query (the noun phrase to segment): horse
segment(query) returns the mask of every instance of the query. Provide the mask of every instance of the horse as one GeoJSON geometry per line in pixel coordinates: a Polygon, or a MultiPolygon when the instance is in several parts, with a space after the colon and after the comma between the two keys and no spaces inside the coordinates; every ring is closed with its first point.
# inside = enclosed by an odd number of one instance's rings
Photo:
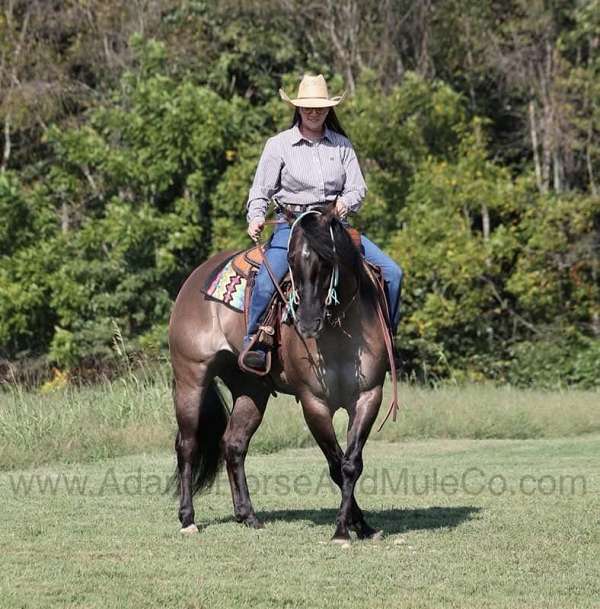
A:
{"type": "Polygon", "coordinates": [[[281,323],[279,357],[274,357],[269,376],[261,377],[239,368],[238,359],[245,330],[243,315],[205,296],[201,290],[211,274],[231,256],[230,251],[216,254],[193,271],[181,288],[173,308],[169,326],[169,342],[174,384],[174,404],[178,430],[175,443],[177,458],[176,480],[179,497],[179,517],[182,533],[197,533],[193,500],[195,493],[210,488],[224,460],[231,489],[235,520],[250,527],[263,528],[251,502],[245,472],[245,460],[251,438],[261,423],[269,397],[273,391],[294,395],[300,403],[306,423],[327,461],[331,478],[341,491],[341,503],[336,518],[333,542],[348,543],[351,530],[361,539],[377,539],[383,534],[369,525],[354,496],[355,486],[363,470],[362,452],[380,408],[387,365],[385,331],[378,319],[378,300],[376,287],[363,262],[360,251],[331,207],[325,210],[305,213],[294,222],[289,244],[288,257],[296,304],[293,323],[281,323]],[[333,414],[342,407],[348,412],[347,446],[344,451],[339,444],[333,426],[333,414]],[[233,396],[233,408],[229,414],[215,381],[218,376],[233,396]],[[332,274],[336,274],[337,293],[331,302],[332,274]]]}

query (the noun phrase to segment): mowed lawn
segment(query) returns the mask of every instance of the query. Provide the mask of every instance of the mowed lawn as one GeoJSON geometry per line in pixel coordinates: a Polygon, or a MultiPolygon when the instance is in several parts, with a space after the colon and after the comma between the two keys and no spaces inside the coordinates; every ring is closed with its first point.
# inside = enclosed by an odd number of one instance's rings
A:
{"type": "Polygon", "coordinates": [[[174,461],[170,453],[129,456],[82,465],[57,465],[39,469],[1,473],[2,523],[0,530],[0,606],[4,609],[36,607],[103,608],[316,608],[465,608],[600,607],[600,435],[561,439],[513,440],[428,440],[397,443],[370,442],[366,451],[364,479],[357,496],[371,523],[386,531],[381,542],[354,542],[347,549],[327,542],[333,533],[338,494],[328,485],[324,459],[314,447],[249,457],[248,468],[255,506],[266,527],[258,532],[233,523],[228,484],[223,477],[210,494],[195,499],[200,535],[184,538],[179,533],[175,500],[163,491],[174,461]]]}

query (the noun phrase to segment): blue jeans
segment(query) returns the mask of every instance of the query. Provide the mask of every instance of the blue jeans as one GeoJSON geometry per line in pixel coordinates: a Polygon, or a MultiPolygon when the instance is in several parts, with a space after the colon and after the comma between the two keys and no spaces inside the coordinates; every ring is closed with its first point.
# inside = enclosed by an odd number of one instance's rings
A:
{"type": "MultiPolygon", "coordinates": [[[[399,322],[400,312],[400,299],[403,271],[393,260],[366,237],[361,235],[361,244],[364,249],[364,256],[367,261],[380,267],[382,271],[386,289],[386,296],[393,330],[395,331],[399,322]]],[[[266,268],[263,263],[257,274],[251,299],[248,320],[247,337],[258,332],[258,327],[268,305],[276,289],[266,268]]],[[[276,278],[280,283],[288,270],[287,250],[290,226],[282,223],[276,229],[270,241],[265,255],[276,278]]]]}

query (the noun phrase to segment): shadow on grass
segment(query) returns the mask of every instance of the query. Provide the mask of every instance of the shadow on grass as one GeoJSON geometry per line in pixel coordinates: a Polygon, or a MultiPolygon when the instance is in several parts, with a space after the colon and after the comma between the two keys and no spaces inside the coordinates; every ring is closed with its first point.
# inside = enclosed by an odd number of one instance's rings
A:
{"type": "MultiPolygon", "coordinates": [[[[435,507],[412,509],[384,510],[377,511],[373,510],[364,512],[366,520],[371,526],[383,530],[386,535],[426,529],[452,529],[467,521],[471,520],[482,508],[470,506],[457,506],[455,507],[435,507]]],[[[318,526],[330,526],[334,528],[337,510],[331,509],[301,510],[281,510],[261,512],[257,513],[258,519],[267,524],[276,521],[290,522],[301,521],[306,521],[318,526]]],[[[219,519],[219,523],[234,521],[233,517],[219,519]]]]}

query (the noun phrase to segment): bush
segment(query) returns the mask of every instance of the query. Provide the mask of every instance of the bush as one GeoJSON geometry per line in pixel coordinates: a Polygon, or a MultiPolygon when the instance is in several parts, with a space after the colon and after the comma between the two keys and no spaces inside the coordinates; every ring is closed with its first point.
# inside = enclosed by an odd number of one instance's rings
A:
{"type": "Polygon", "coordinates": [[[579,336],[568,339],[559,339],[519,343],[511,349],[512,360],[507,372],[507,379],[513,384],[524,387],[534,385],[538,387],[550,389],[559,389],[573,385],[585,389],[600,388],[600,340],[594,340],[579,336]]]}

